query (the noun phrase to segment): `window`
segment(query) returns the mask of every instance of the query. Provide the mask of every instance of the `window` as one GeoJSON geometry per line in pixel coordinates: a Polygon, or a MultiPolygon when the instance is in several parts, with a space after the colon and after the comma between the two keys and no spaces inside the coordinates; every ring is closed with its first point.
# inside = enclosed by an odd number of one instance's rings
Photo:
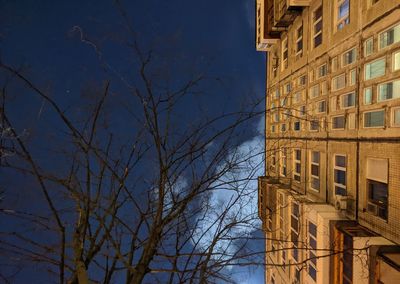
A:
{"type": "Polygon", "coordinates": [[[324,81],[322,82],[321,83],[321,95],[326,95],[327,93],[327,83],[328,82],[324,81]]]}
{"type": "Polygon", "coordinates": [[[393,111],[392,126],[400,126],[400,108],[394,108],[393,111]]]}
{"type": "Polygon", "coordinates": [[[371,37],[367,39],[364,43],[364,53],[365,57],[369,56],[369,55],[373,54],[374,51],[373,42],[374,44],[373,37],[371,37]]]}
{"type": "Polygon", "coordinates": [[[312,151],[311,154],[311,170],[310,168],[311,176],[311,188],[318,191],[320,190],[320,152],[312,151]]]}
{"type": "Polygon", "coordinates": [[[345,116],[343,115],[341,116],[337,116],[332,118],[332,129],[344,129],[345,127],[345,116]]]}
{"type": "Polygon", "coordinates": [[[354,107],[355,105],[355,93],[350,93],[348,94],[342,95],[341,100],[341,104],[342,108],[347,108],[354,107]]]}
{"type": "Polygon", "coordinates": [[[281,132],[286,132],[286,124],[284,123],[282,124],[281,125],[281,132]]]}
{"type": "Polygon", "coordinates": [[[387,220],[388,212],[388,159],[367,158],[367,173],[366,177],[367,181],[367,193],[368,197],[367,204],[367,210],[368,212],[381,218],[387,220]]]}
{"type": "Polygon", "coordinates": [[[278,99],[280,97],[280,93],[279,89],[276,89],[275,92],[275,99],[278,99]]]}
{"type": "Polygon", "coordinates": [[[303,49],[303,26],[301,26],[297,29],[296,34],[296,55],[300,54],[301,56],[303,49]]]}
{"type": "Polygon", "coordinates": [[[349,86],[351,86],[355,85],[356,81],[356,69],[352,69],[350,72],[349,77],[349,86]]]}
{"type": "Polygon", "coordinates": [[[311,70],[309,73],[309,81],[311,84],[314,80],[314,70],[311,70]]]}
{"type": "Polygon", "coordinates": [[[272,125],[271,128],[271,132],[274,133],[275,133],[276,130],[275,125],[272,125]]]}
{"type": "Polygon", "coordinates": [[[399,98],[400,98],[400,80],[396,80],[398,81],[394,81],[385,83],[378,85],[378,96],[377,100],[378,102],[392,99],[399,98]]]}
{"type": "Polygon", "coordinates": [[[302,105],[304,106],[300,106],[298,112],[299,112],[299,116],[303,116],[306,115],[306,106],[302,105]]]}
{"type": "Polygon", "coordinates": [[[368,105],[372,103],[372,88],[370,87],[364,89],[364,105],[368,105]]]}
{"type": "Polygon", "coordinates": [[[393,62],[392,67],[393,71],[399,70],[400,68],[400,51],[396,51],[398,52],[393,53],[392,60],[393,62]]]}
{"type": "Polygon", "coordinates": [[[322,6],[321,6],[315,10],[313,14],[313,47],[315,48],[319,46],[322,42],[322,38],[323,20],[323,13],[322,6]]]}
{"type": "Polygon", "coordinates": [[[301,92],[297,92],[293,95],[292,102],[294,104],[295,104],[301,101],[302,99],[302,94],[301,92]]]}
{"type": "Polygon", "coordinates": [[[316,119],[312,120],[310,122],[310,131],[318,131],[319,129],[319,121],[316,119]]]}
{"type": "Polygon", "coordinates": [[[287,150],[286,148],[282,148],[281,153],[281,174],[282,176],[286,176],[287,174],[287,150]]]}
{"type": "Polygon", "coordinates": [[[338,68],[338,58],[336,57],[335,56],[332,60],[332,72],[336,72],[338,68]]]}
{"type": "Polygon", "coordinates": [[[381,49],[391,45],[400,41],[400,25],[397,25],[379,34],[379,49],[381,49]]]}
{"type": "Polygon", "coordinates": [[[323,77],[327,75],[327,64],[325,64],[321,65],[318,69],[318,73],[317,74],[318,78],[319,78],[323,77]]]}
{"type": "Polygon", "coordinates": [[[299,77],[299,81],[298,82],[299,86],[304,86],[306,84],[307,76],[305,75],[303,75],[299,77]]]}
{"type": "Polygon", "coordinates": [[[322,113],[326,112],[326,102],[324,99],[323,101],[319,101],[317,104],[317,113],[322,113]]]}
{"type": "Polygon", "coordinates": [[[349,0],[338,0],[337,5],[338,3],[337,14],[338,12],[337,19],[337,29],[340,30],[344,28],[344,26],[350,23],[349,12],[350,5],[349,4],[349,0]]]}
{"type": "Polygon", "coordinates": [[[293,157],[294,165],[293,177],[295,181],[300,182],[301,178],[301,150],[297,149],[295,151],[294,149],[293,157]]]}
{"type": "Polygon", "coordinates": [[[300,131],[301,129],[301,125],[300,121],[295,121],[293,125],[294,132],[295,131],[300,131]]]}
{"type": "Polygon", "coordinates": [[[317,282],[317,272],[316,274],[317,260],[316,254],[317,246],[317,225],[309,221],[308,224],[308,241],[310,249],[309,251],[308,249],[308,257],[310,260],[308,263],[308,273],[313,280],[317,282]]]}
{"type": "Polygon", "coordinates": [[[314,98],[319,96],[320,92],[319,84],[317,84],[313,86],[310,89],[310,98],[314,98]]]}
{"type": "Polygon", "coordinates": [[[335,91],[344,88],[346,84],[345,75],[345,73],[344,73],[337,76],[332,79],[332,90],[335,91]]]}
{"type": "Polygon", "coordinates": [[[285,69],[288,67],[288,41],[287,36],[282,42],[282,68],[285,69]]]}
{"type": "Polygon", "coordinates": [[[386,62],[385,58],[381,58],[379,59],[369,63],[365,64],[365,80],[373,79],[381,76],[385,75],[385,68],[386,62]]]}
{"type": "Polygon", "coordinates": [[[385,116],[385,111],[383,110],[376,110],[378,111],[365,112],[364,115],[364,128],[375,127],[382,127],[384,126],[385,116]]]}
{"type": "Polygon", "coordinates": [[[356,59],[356,48],[354,48],[346,52],[342,55],[342,65],[343,67],[348,65],[354,63],[356,59]]]}
{"type": "Polygon", "coordinates": [[[286,84],[285,84],[284,88],[285,94],[289,93],[291,90],[291,83],[290,82],[286,84]]]}
{"type": "Polygon", "coordinates": [[[274,170],[276,167],[276,159],[275,150],[271,155],[271,166],[274,170]]]}
{"type": "Polygon", "coordinates": [[[297,262],[299,260],[298,255],[298,251],[297,249],[298,245],[299,227],[300,211],[299,204],[296,202],[292,202],[291,207],[292,208],[291,213],[291,241],[293,245],[292,255],[293,259],[297,262]]]}
{"type": "Polygon", "coordinates": [[[343,195],[343,196],[347,195],[346,188],[346,166],[347,168],[346,161],[346,156],[342,155],[334,155],[334,184],[335,194],[338,195],[343,195]]]}
{"type": "Polygon", "coordinates": [[[275,122],[279,122],[280,118],[279,120],[279,113],[280,112],[276,111],[274,112],[273,113],[273,121],[275,122]]]}

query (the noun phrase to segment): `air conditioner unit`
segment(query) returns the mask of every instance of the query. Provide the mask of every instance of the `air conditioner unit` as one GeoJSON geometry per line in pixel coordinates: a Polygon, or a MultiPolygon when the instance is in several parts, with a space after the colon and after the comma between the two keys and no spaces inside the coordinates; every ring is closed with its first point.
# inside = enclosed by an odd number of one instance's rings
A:
{"type": "Polygon", "coordinates": [[[346,210],[347,208],[347,206],[348,196],[336,195],[335,198],[335,209],[338,210],[346,210]]]}

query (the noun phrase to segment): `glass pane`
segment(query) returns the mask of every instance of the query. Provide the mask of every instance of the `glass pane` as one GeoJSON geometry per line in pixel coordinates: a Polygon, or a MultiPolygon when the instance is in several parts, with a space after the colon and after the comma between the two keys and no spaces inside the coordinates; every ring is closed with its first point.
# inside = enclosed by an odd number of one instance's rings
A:
{"type": "Polygon", "coordinates": [[[345,186],[346,184],[346,172],[341,170],[334,170],[334,182],[340,184],[341,184],[345,186]]]}
{"type": "Polygon", "coordinates": [[[367,80],[375,78],[381,76],[385,74],[385,68],[386,62],[385,58],[384,58],[377,60],[377,61],[366,64],[365,75],[365,79],[367,80]]]}
{"type": "Polygon", "coordinates": [[[365,89],[364,90],[364,104],[367,105],[372,103],[372,90],[371,88],[367,88],[365,89]]]}
{"type": "Polygon", "coordinates": [[[336,155],[335,158],[335,165],[341,167],[346,167],[346,157],[344,156],[340,156],[336,155]]]}
{"type": "Polygon", "coordinates": [[[339,7],[338,12],[338,19],[340,19],[346,16],[347,14],[348,16],[349,10],[349,0],[345,0],[339,7]]]}
{"type": "Polygon", "coordinates": [[[318,178],[313,178],[315,177],[311,178],[311,187],[314,189],[319,190],[320,188],[320,183],[318,178]]]}
{"type": "Polygon", "coordinates": [[[335,186],[335,193],[336,195],[340,195],[344,196],[347,195],[346,190],[346,189],[341,187],[335,186]]]}
{"type": "Polygon", "coordinates": [[[308,222],[308,228],[309,234],[315,237],[316,237],[317,232],[317,228],[315,224],[311,222],[308,222]]]}
{"type": "Polygon", "coordinates": [[[379,127],[384,126],[384,111],[382,110],[383,111],[378,111],[366,113],[364,115],[364,127],[379,127]]]}
{"type": "Polygon", "coordinates": [[[399,126],[400,124],[400,109],[395,109],[394,112],[394,125],[399,126]]]}

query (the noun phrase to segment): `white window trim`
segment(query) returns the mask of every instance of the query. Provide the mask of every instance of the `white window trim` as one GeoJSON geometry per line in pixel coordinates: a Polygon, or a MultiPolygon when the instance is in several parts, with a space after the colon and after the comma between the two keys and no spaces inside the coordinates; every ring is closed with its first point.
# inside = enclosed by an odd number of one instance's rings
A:
{"type": "Polygon", "coordinates": [[[294,182],[299,183],[301,182],[301,153],[301,149],[294,149],[293,154],[293,178],[294,182]],[[300,151],[300,160],[297,160],[296,157],[296,151],[300,151]],[[296,165],[299,164],[300,164],[300,173],[297,173],[296,170],[296,165]],[[295,178],[295,176],[298,176],[300,180],[300,181],[297,181],[295,178]]]}
{"type": "Polygon", "coordinates": [[[400,55],[400,49],[397,50],[392,53],[392,72],[396,72],[396,71],[400,70],[400,66],[398,69],[395,69],[395,54],[399,53],[400,55]]]}
{"type": "Polygon", "coordinates": [[[384,108],[380,108],[378,109],[377,109],[366,111],[362,113],[362,127],[365,129],[380,129],[385,128],[386,123],[386,119],[385,118],[386,112],[384,108]],[[383,111],[384,113],[384,122],[383,126],[366,127],[365,124],[365,114],[368,113],[374,112],[378,112],[379,111],[383,111]]]}
{"type": "Polygon", "coordinates": [[[364,44],[364,57],[367,57],[373,54],[374,54],[374,39],[372,35],[371,37],[370,37],[365,40],[363,46],[364,44]],[[372,41],[372,50],[370,54],[367,54],[367,41],[368,43],[371,39],[372,41]]]}
{"type": "MultiPolygon", "coordinates": [[[[334,154],[333,164],[333,168],[334,172],[333,173],[333,177],[336,176],[334,174],[335,170],[345,171],[345,179],[346,185],[343,185],[335,182],[333,178],[333,189],[335,190],[335,187],[339,187],[345,190],[347,196],[347,181],[348,183],[347,174],[347,163],[348,165],[347,156],[344,154],[334,154]],[[345,157],[346,167],[337,166],[336,163],[336,157],[338,156],[345,157]]],[[[336,195],[336,190],[335,193],[336,195]]]]}
{"type": "Polygon", "coordinates": [[[364,66],[364,81],[372,80],[386,75],[386,67],[387,63],[386,56],[383,56],[365,63],[364,66]],[[366,79],[366,70],[367,70],[366,66],[369,64],[371,64],[378,61],[382,60],[383,58],[385,62],[385,67],[384,72],[385,70],[384,74],[383,74],[379,76],[377,76],[373,78],[366,79]]]}
{"type": "Polygon", "coordinates": [[[351,65],[355,63],[356,61],[357,63],[357,47],[352,47],[341,54],[341,66],[343,67],[351,65]],[[354,54],[355,56],[353,62],[345,64],[347,63],[344,62],[344,58],[345,54],[353,50],[354,50],[355,50],[354,54]]]}
{"type": "Polygon", "coordinates": [[[400,84],[400,78],[396,80],[392,80],[380,83],[377,86],[377,102],[384,102],[393,100],[397,99],[400,99],[400,95],[399,97],[393,97],[389,99],[381,100],[379,100],[380,90],[380,86],[386,84],[393,82],[393,83],[397,81],[399,81],[400,84]]]}
{"type": "Polygon", "coordinates": [[[313,18],[312,27],[313,34],[312,39],[312,45],[311,45],[313,49],[319,47],[321,45],[322,45],[322,38],[321,40],[321,44],[318,45],[319,46],[314,46],[315,39],[318,35],[322,34],[323,30],[323,22],[322,24],[322,28],[319,32],[315,33],[314,34],[315,26],[321,21],[323,21],[323,6],[321,5],[314,10],[313,9],[312,15],[314,19],[315,12],[316,12],[320,7],[322,11],[321,16],[321,17],[315,20],[315,22],[313,18]]]}
{"type": "Polygon", "coordinates": [[[309,170],[310,174],[310,189],[316,192],[320,192],[320,189],[316,189],[312,187],[312,178],[315,178],[319,180],[319,186],[321,189],[321,181],[320,176],[321,168],[320,164],[321,160],[321,152],[317,151],[310,151],[310,166],[309,170]],[[313,152],[318,152],[319,154],[319,163],[313,162],[312,159],[313,152]],[[312,175],[312,165],[317,165],[318,167],[318,176],[316,176],[312,175]]]}
{"type": "Polygon", "coordinates": [[[351,92],[344,94],[340,96],[340,105],[341,109],[347,109],[354,108],[356,104],[356,94],[353,90],[353,92],[351,92]],[[343,105],[343,98],[348,95],[349,95],[352,94],[354,95],[354,104],[353,106],[349,106],[345,107],[343,105]]]}
{"type": "Polygon", "coordinates": [[[394,121],[395,111],[398,110],[400,111],[400,107],[393,107],[391,110],[391,126],[394,127],[400,127],[400,122],[397,126],[394,121]]]}
{"type": "Polygon", "coordinates": [[[397,26],[400,26],[400,23],[396,22],[398,23],[394,24],[391,26],[382,31],[383,32],[378,33],[378,51],[383,50],[393,45],[393,44],[400,43],[400,41],[386,46],[382,48],[380,45],[380,38],[381,34],[382,34],[397,26]]]}

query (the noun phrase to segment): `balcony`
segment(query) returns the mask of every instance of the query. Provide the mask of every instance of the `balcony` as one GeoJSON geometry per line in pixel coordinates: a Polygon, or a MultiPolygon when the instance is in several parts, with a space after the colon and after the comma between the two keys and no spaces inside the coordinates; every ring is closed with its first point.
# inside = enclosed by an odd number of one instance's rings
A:
{"type": "Polygon", "coordinates": [[[292,24],[295,19],[301,12],[304,7],[310,5],[311,0],[271,0],[267,2],[274,2],[274,12],[275,20],[274,25],[277,27],[287,27],[292,24]]]}

